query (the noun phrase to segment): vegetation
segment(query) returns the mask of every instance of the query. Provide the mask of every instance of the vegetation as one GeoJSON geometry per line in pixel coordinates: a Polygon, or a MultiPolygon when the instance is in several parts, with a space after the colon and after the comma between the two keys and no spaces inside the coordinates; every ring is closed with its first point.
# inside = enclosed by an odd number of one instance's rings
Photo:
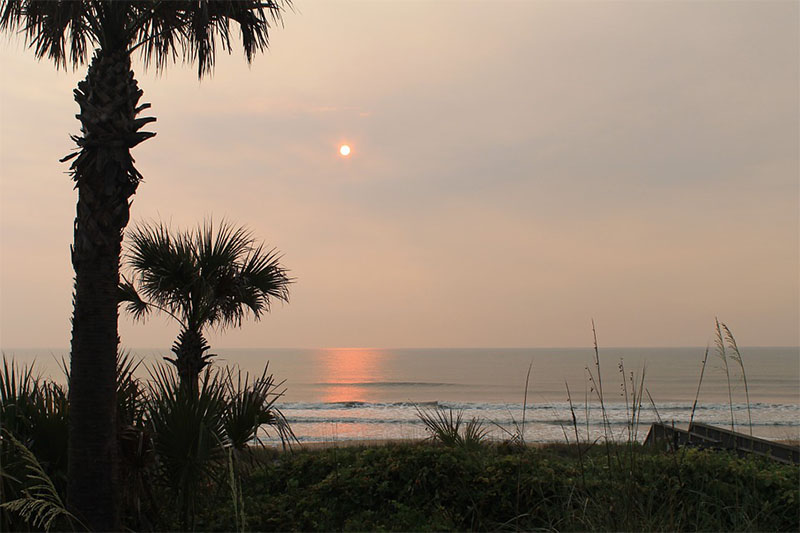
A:
{"type": "MultiPolygon", "coordinates": [[[[640,465],[634,478],[634,492],[627,491],[627,473],[607,468],[604,449],[594,448],[586,455],[584,484],[574,446],[556,445],[540,448],[484,444],[478,453],[466,449],[421,443],[371,448],[341,448],[276,455],[242,483],[248,528],[259,531],[334,531],[338,530],[451,531],[514,529],[518,530],[653,531],[794,531],[798,529],[798,468],[762,460],[740,459],[724,453],[689,451],[681,463],[675,463],[670,455],[639,449],[640,465]],[[515,497],[519,493],[519,511],[515,510],[515,497]]],[[[228,530],[233,522],[233,507],[221,498],[211,499],[196,523],[204,530],[228,530]]]]}
{"type": "Polygon", "coordinates": [[[728,361],[729,356],[727,354],[726,349],[726,345],[724,341],[720,323],[718,319],[715,319],[716,328],[715,331],[715,336],[716,352],[722,363],[722,367],[725,372],[729,399],[730,417],[731,431],[735,431],[735,420],[733,407],[732,392],[730,367],[728,361]]]}
{"type": "Polygon", "coordinates": [[[248,230],[224,222],[215,228],[212,220],[193,231],[170,231],[164,224],[140,225],[129,234],[130,245],[125,262],[131,272],[131,277],[120,284],[120,299],[135,318],[143,319],[154,310],[166,313],[180,324],[181,330],[172,348],[175,358],[167,359],[176,366],[182,387],[196,393],[198,377],[214,355],[206,352],[210,349],[203,332],[210,327],[224,328],[239,325],[248,312],[257,320],[270,309],[272,299],[288,301],[290,280],[279,262],[279,257],[275,250],[265,250],[262,244],[258,244],[248,230]]]}
{"type": "MultiPolygon", "coordinates": [[[[67,459],[66,455],[68,406],[67,393],[60,385],[39,378],[33,372],[33,368],[20,368],[4,358],[0,374],[0,502],[10,503],[23,498],[36,506],[8,510],[19,514],[34,526],[50,525],[59,518],[60,512],[53,512],[66,490],[67,476],[67,459]]],[[[0,515],[0,530],[6,531],[20,527],[21,523],[13,518],[14,514],[4,511],[0,515]]]]}
{"type": "Polygon", "coordinates": [[[52,60],[56,67],[85,65],[91,48],[95,49],[85,78],[73,93],[80,108],[81,135],[72,136],[78,150],[61,161],[73,160],[70,169],[78,194],[72,253],[75,282],[71,364],[68,502],[93,530],[116,530],[120,529],[117,492],[114,380],[118,344],[117,299],[122,232],[129,220],[130,200],[142,179],[129,150],[156,134],[140,130],[156,118],[138,116],[150,105],[138,103],[142,95],[131,67],[131,55],[138,50],[147,64],[162,68],[178,58],[197,65],[200,77],[212,69],[217,49],[231,50],[231,21],[239,25],[242,46],[248,61],[267,47],[271,21],[280,20],[281,3],[269,0],[174,2],[105,0],[79,1],[3,0],[0,6],[0,31],[22,32],[37,58],[52,60]]]}
{"type": "Polygon", "coordinates": [[[433,410],[421,410],[417,408],[417,416],[423,423],[430,434],[430,439],[434,442],[448,446],[472,450],[479,449],[485,438],[487,430],[481,420],[477,418],[472,418],[462,426],[463,416],[461,412],[455,412],[451,409],[445,410],[441,408],[433,410]]]}
{"type": "Polygon", "coordinates": [[[726,324],[718,322],[718,326],[721,326],[724,333],[725,341],[728,345],[730,353],[730,358],[737,363],[740,369],[745,391],[748,416],[748,420],[750,435],[753,433],[752,423],[751,408],[747,378],[743,359],[737,343],[730,329],[726,324]]]}
{"type": "MultiPolygon", "coordinates": [[[[229,369],[205,369],[196,395],[183,388],[173,367],[162,364],[151,369],[149,379],[143,382],[133,375],[138,365],[123,353],[118,360],[116,379],[120,468],[123,490],[121,496],[124,523],[129,529],[146,530],[168,523],[183,530],[194,529],[199,497],[210,487],[241,486],[241,476],[254,469],[262,458],[254,453],[264,428],[272,428],[282,439],[289,440],[294,436],[275,403],[283,393],[266,367],[261,375],[252,377],[229,369]]],[[[66,458],[62,450],[67,430],[67,391],[60,384],[34,377],[32,368],[21,368],[4,358],[0,380],[2,428],[0,435],[0,495],[4,503],[0,512],[0,525],[4,531],[26,529],[26,525],[44,529],[81,527],[82,522],[65,508],[62,502],[66,487],[66,458]],[[62,447],[50,440],[53,435],[60,436],[62,447]]]]}
{"type": "MultiPolygon", "coordinates": [[[[27,447],[14,437],[12,433],[1,429],[4,444],[12,448],[10,456],[14,458],[17,465],[24,468],[26,482],[19,497],[0,504],[0,507],[13,514],[17,514],[26,524],[49,531],[54,524],[60,521],[69,526],[70,530],[76,530],[77,525],[86,530],[85,526],[73,515],[67,511],[53,482],[35,456],[27,447]]],[[[3,525],[9,525],[10,520],[3,519],[3,525]]],[[[18,480],[4,473],[9,479],[15,482],[18,480]]]]}
{"type": "MultiPolygon", "coordinates": [[[[337,530],[452,531],[511,529],[515,530],[614,531],[796,531],[800,525],[798,517],[800,469],[762,459],[744,459],[722,452],[689,450],[679,463],[672,455],[637,447],[639,465],[633,477],[627,472],[607,467],[604,447],[594,447],[585,454],[583,468],[578,461],[575,446],[557,444],[538,448],[486,443],[472,450],[426,442],[372,447],[355,447],[282,453],[266,448],[254,453],[254,467],[224,477],[224,453],[216,461],[220,470],[203,476],[207,480],[192,492],[192,522],[186,523],[180,501],[180,487],[159,478],[151,489],[155,500],[161,503],[151,522],[135,522],[129,514],[127,523],[135,529],[229,531],[234,527],[258,531],[333,531],[337,530]]],[[[612,445],[611,455],[625,452],[624,445],[612,445]]]]}
{"type": "MultiPolygon", "coordinates": [[[[152,368],[146,381],[135,378],[138,365],[130,356],[121,353],[115,372],[124,524],[130,530],[266,530],[318,531],[349,530],[453,531],[472,530],[659,531],[797,531],[800,527],[800,466],[781,464],[762,457],[739,457],[736,453],[687,448],[665,452],[639,444],[639,417],[646,392],[644,374],[629,373],[620,360],[621,389],[629,413],[623,440],[581,440],[574,408],[572,412],[573,436],[564,428],[566,443],[534,447],[524,444],[524,418],[504,443],[486,440],[484,422],[450,410],[417,410],[431,437],[425,442],[382,446],[280,451],[258,446],[260,426],[271,428],[287,443],[294,435],[275,404],[283,392],[267,370],[255,378],[230,369],[206,366],[194,391],[183,387],[175,366],[161,364],[152,368]]],[[[0,526],[5,530],[86,528],[83,522],[64,506],[65,458],[49,439],[66,433],[67,389],[4,360],[0,375],[0,498],[0,526]]],[[[599,389],[593,391],[602,407],[604,401],[599,372],[589,376],[599,389]]],[[[729,345],[736,346],[730,330],[720,323],[729,345]]],[[[599,370],[600,351],[595,343],[595,370],[599,370]]]]}

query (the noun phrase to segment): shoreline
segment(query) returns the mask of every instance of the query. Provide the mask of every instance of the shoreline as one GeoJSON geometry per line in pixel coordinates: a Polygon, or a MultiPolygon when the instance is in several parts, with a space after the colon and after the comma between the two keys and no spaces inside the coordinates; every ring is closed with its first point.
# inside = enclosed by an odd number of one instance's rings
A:
{"type": "MultiPolygon", "coordinates": [[[[408,438],[410,439],[356,439],[320,441],[293,443],[285,448],[278,446],[274,448],[281,452],[290,450],[294,451],[301,450],[306,450],[310,451],[337,448],[355,448],[378,447],[401,445],[419,445],[430,441],[430,439],[408,438]]],[[[551,446],[574,446],[573,442],[567,443],[563,441],[537,441],[533,442],[527,442],[526,446],[530,448],[542,449],[551,446]]],[[[773,442],[790,446],[800,447],[800,440],[786,439],[772,441],[773,442]]],[[[491,443],[499,444],[505,441],[488,441],[491,443]]]]}

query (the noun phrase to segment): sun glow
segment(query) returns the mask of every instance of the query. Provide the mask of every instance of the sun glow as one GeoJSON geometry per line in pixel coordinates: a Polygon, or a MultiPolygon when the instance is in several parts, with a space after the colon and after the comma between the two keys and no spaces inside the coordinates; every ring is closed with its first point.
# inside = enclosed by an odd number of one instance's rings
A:
{"type": "Polygon", "coordinates": [[[381,364],[385,356],[380,350],[356,348],[354,349],[329,349],[320,351],[318,367],[323,371],[322,380],[325,385],[323,392],[323,401],[330,402],[368,401],[374,399],[374,390],[369,387],[370,383],[381,382],[387,379],[381,364]]]}
{"type": "Polygon", "coordinates": [[[339,154],[343,157],[349,157],[351,152],[351,148],[348,144],[344,144],[339,147],[339,154]]]}

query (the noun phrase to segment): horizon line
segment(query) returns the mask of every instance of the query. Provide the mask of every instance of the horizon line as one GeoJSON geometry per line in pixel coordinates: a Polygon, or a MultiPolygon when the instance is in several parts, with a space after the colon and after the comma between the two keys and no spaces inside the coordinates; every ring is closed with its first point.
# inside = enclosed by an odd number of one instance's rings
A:
{"type": "MultiPolygon", "coordinates": [[[[579,350],[583,349],[594,350],[594,346],[407,346],[403,347],[369,346],[318,346],[314,347],[292,346],[263,346],[257,347],[222,346],[211,348],[211,351],[228,350],[361,350],[529,350],[543,350],[547,349],[562,350],[579,350]]],[[[614,349],[698,349],[704,350],[707,346],[697,345],[618,345],[614,346],[598,346],[599,351],[614,349]]],[[[32,351],[36,350],[49,351],[69,352],[71,348],[65,347],[0,347],[0,353],[11,352],[18,350],[32,351]]],[[[775,348],[800,349],[800,345],[776,345],[744,345],[740,348],[775,348]]],[[[168,348],[163,348],[143,346],[134,347],[126,346],[121,350],[140,351],[172,351],[168,348]]],[[[712,349],[711,344],[707,348],[712,349]]]]}

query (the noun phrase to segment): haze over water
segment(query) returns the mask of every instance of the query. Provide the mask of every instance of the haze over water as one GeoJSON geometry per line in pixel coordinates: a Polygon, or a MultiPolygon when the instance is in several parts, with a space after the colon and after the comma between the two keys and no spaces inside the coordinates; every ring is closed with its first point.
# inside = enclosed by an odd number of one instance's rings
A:
{"type": "MultiPolygon", "coordinates": [[[[595,437],[602,429],[597,398],[588,379],[588,368],[597,378],[592,348],[482,348],[394,349],[338,348],[334,349],[219,349],[216,361],[258,375],[267,361],[277,381],[285,380],[286,393],[279,404],[298,437],[303,441],[398,438],[419,438],[427,436],[416,415],[416,407],[463,410],[465,418],[478,417],[486,421],[493,436],[503,438],[505,430],[512,430],[514,421],[521,422],[526,373],[532,362],[526,414],[526,438],[532,441],[564,440],[562,426],[572,428],[565,382],[569,385],[581,432],[595,437]]],[[[609,417],[616,432],[625,431],[626,411],[620,361],[624,366],[629,395],[631,388],[630,376],[633,372],[637,388],[644,368],[644,384],[658,411],[658,415],[645,394],[638,438],[644,438],[650,423],[660,418],[683,426],[688,422],[698,385],[705,347],[678,348],[609,348],[600,350],[601,376],[609,417]]],[[[741,349],[747,374],[755,435],[773,439],[800,439],[800,347],[747,347],[741,349]]],[[[720,358],[711,349],[709,355],[694,420],[729,428],[730,414],[727,383],[720,358]]],[[[731,361],[734,413],[738,430],[747,431],[747,406],[739,368],[731,361]]],[[[57,379],[58,367],[46,351],[9,350],[21,362],[37,357],[37,367],[57,379]]],[[[164,353],[155,350],[133,350],[150,365],[164,353]]],[[[56,358],[67,353],[54,351],[56,358]]]]}

